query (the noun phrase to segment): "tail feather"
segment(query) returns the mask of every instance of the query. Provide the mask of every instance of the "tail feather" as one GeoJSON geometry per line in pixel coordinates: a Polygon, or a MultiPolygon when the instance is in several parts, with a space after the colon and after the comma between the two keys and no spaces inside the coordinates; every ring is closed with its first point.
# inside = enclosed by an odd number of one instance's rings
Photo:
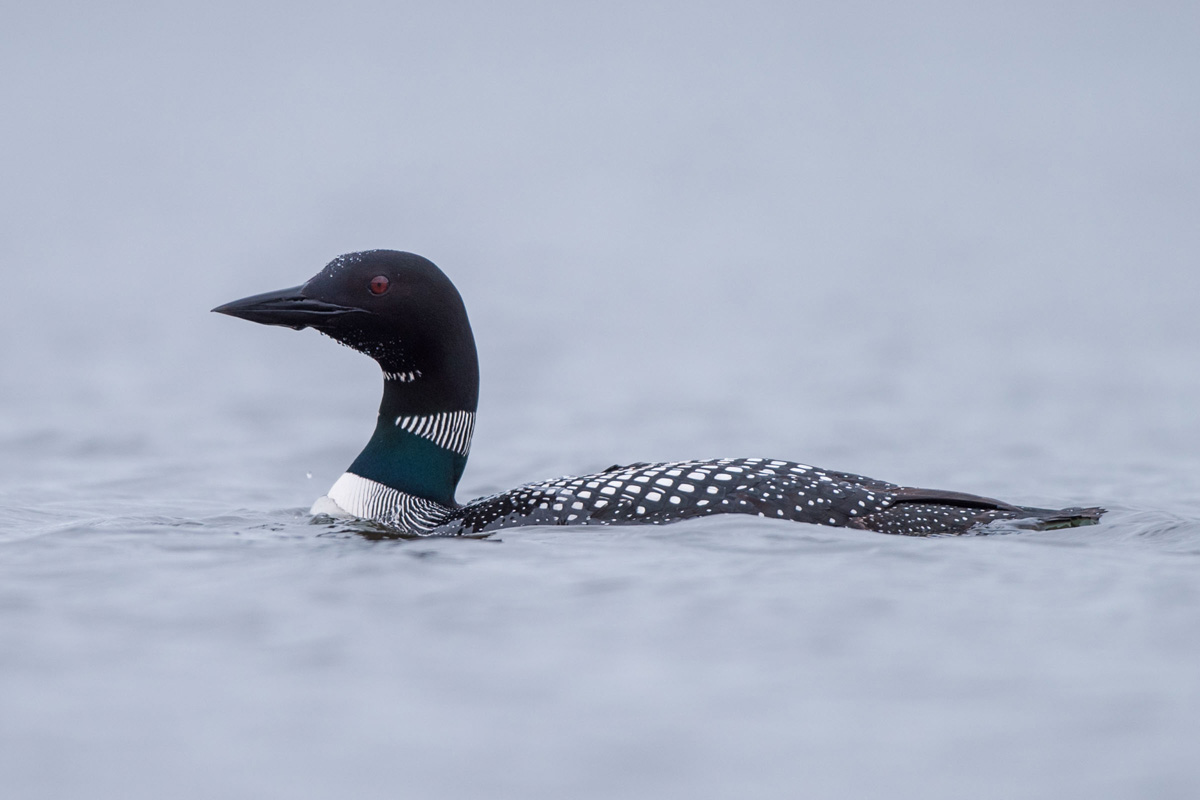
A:
{"type": "Polygon", "coordinates": [[[911,535],[958,534],[984,529],[994,523],[1030,530],[1042,531],[1096,524],[1106,509],[1096,507],[1077,507],[1054,509],[1016,506],[996,499],[963,493],[908,487],[897,487],[891,490],[891,503],[885,509],[849,522],[850,526],[882,532],[911,535]]]}
{"type": "Polygon", "coordinates": [[[1101,516],[1105,513],[1106,509],[1098,507],[1074,507],[1056,510],[1034,508],[1028,507],[1018,507],[1021,514],[1013,520],[1019,523],[1030,522],[1032,530],[1050,530],[1083,526],[1097,524],[1101,516]]]}

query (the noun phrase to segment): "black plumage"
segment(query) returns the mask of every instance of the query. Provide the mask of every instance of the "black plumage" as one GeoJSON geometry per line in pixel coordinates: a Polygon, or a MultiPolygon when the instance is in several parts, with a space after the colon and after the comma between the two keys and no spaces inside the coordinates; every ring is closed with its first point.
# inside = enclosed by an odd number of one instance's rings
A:
{"type": "Polygon", "coordinates": [[[375,433],[357,459],[314,509],[331,510],[376,521],[409,535],[469,535],[526,525],[604,525],[661,524],[725,512],[906,535],[959,534],[1001,519],[1040,529],[1095,523],[1104,511],[1098,508],[1038,509],[956,492],[919,489],[782,460],[751,458],[615,466],[601,473],[533,483],[461,505],[453,498],[469,452],[478,395],[478,365],[474,340],[463,302],[453,284],[432,262],[410,253],[381,250],[342,255],[301,287],[249,297],[214,310],[266,324],[314,328],[375,359],[384,370],[385,387],[375,433]]]}
{"type": "Polygon", "coordinates": [[[716,514],[731,513],[908,535],[956,534],[996,520],[1024,520],[1030,527],[1043,528],[1086,524],[1099,518],[1100,509],[1050,510],[1015,506],[992,499],[959,493],[914,489],[851,474],[824,470],[793,462],[756,458],[742,458],[614,466],[598,474],[533,483],[455,507],[437,532],[451,534],[471,534],[524,525],[604,525],[659,524],[716,514]]]}

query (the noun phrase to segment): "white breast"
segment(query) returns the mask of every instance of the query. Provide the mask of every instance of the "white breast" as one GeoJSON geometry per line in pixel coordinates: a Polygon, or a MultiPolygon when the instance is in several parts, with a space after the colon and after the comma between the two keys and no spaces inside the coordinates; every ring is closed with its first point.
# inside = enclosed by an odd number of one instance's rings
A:
{"type": "Polygon", "coordinates": [[[347,472],[338,479],[325,497],[319,498],[314,504],[310,513],[342,517],[355,517],[385,524],[416,535],[428,534],[450,514],[450,509],[428,500],[410,495],[375,481],[347,472]]]}

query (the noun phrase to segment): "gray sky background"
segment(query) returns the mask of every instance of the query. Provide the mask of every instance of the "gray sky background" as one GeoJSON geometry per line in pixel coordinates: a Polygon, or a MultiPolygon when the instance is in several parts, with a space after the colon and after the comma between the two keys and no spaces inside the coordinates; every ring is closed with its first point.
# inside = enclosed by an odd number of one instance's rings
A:
{"type": "MultiPolygon", "coordinates": [[[[142,413],[201,413],[234,391],[274,398],[296,373],[325,376],[364,398],[345,414],[357,418],[374,405],[378,378],[362,360],[287,332],[252,331],[206,312],[230,298],[299,283],[340,252],[380,246],[416,251],[437,261],[463,290],[482,346],[485,402],[499,427],[526,424],[523,397],[539,392],[549,409],[644,403],[651,373],[668,412],[688,412],[688,396],[744,410],[748,393],[763,399],[761,426],[746,423],[737,442],[769,443],[779,414],[818,415],[846,402],[900,406],[910,424],[936,430],[946,414],[925,408],[920,389],[933,383],[972,420],[971,393],[993,383],[1044,412],[993,421],[1035,437],[1034,423],[1066,431],[1074,411],[1036,393],[1047,382],[1064,381],[1121,407],[1119,418],[1097,409],[1076,434],[1120,437],[1131,415],[1185,421],[1200,395],[1195,379],[1200,201],[1200,14],[1192,3],[661,3],[339,3],[22,4],[6,9],[0,51],[1,258],[7,301],[0,331],[10,429],[69,416],[80,430],[138,426],[142,413]],[[881,363],[912,363],[885,385],[871,377],[881,363]]],[[[847,434],[809,424],[808,444],[820,454],[847,434]]]]}

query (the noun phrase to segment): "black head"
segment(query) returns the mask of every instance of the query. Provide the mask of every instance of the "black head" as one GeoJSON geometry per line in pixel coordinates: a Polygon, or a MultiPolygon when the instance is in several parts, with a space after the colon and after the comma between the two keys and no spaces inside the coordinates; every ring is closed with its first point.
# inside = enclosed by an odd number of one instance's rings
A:
{"type": "Polygon", "coordinates": [[[217,307],[213,311],[265,324],[287,326],[298,330],[309,326],[375,359],[382,367],[390,385],[401,384],[414,411],[475,409],[478,389],[478,366],[473,336],[462,299],[451,281],[431,261],[409,252],[374,250],[339,256],[302,286],[253,296],[217,307]]]}

